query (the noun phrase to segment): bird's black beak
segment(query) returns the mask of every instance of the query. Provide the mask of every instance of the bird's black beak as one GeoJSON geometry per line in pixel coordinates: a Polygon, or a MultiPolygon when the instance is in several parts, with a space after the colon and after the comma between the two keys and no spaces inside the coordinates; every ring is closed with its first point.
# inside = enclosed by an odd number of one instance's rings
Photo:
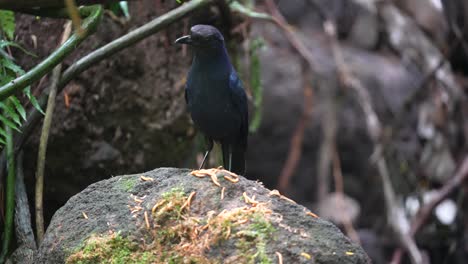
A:
{"type": "Polygon", "coordinates": [[[178,44],[186,44],[188,45],[192,44],[192,40],[190,35],[186,35],[186,36],[181,37],[176,40],[175,43],[178,44]]]}

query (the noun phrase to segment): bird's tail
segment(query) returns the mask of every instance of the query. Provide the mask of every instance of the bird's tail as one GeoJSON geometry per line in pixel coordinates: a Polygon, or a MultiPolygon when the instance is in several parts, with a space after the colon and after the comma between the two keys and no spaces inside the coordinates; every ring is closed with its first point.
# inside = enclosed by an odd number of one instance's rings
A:
{"type": "Polygon", "coordinates": [[[230,144],[222,144],[223,160],[223,164],[225,169],[229,169],[229,158],[230,158],[229,154],[231,153],[231,166],[230,171],[240,175],[245,175],[245,169],[246,165],[245,156],[245,148],[241,146],[234,144],[228,145],[230,144]]]}

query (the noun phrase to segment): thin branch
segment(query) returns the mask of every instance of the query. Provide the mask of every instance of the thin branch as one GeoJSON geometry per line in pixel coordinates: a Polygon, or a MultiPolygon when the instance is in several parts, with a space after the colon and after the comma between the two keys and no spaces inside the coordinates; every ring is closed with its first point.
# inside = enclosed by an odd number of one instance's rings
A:
{"type": "Polygon", "coordinates": [[[288,156],[283,168],[279,177],[278,189],[283,193],[287,192],[292,176],[296,169],[302,153],[302,144],[304,136],[305,129],[308,121],[312,112],[312,107],[313,93],[311,88],[307,81],[305,81],[304,94],[304,102],[303,111],[302,115],[299,120],[294,133],[291,140],[288,156]]]}
{"type": "MultiPolygon", "coordinates": [[[[448,62],[446,56],[441,56],[436,66],[429,71],[425,75],[411,94],[404,100],[403,105],[399,111],[395,115],[392,128],[394,130],[391,135],[393,137],[397,135],[396,130],[400,129],[403,125],[404,118],[408,115],[408,111],[412,108],[410,107],[415,104],[419,98],[421,98],[426,91],[427,86],[431,81],[435,79],[437,74],[448,62]]],[[[450,45],[447,53],[447,57],[451,56],[454,51],[456,46],[460,43],[459,38],[450,45]]],[[[391,138],[386,138],[386,144],[390,144],[391,138]]]]}
{"type": "Polygon", "coordinates": [[[214,2],[214,0],[193,0],[160,16],[155,19],[117,39],[90,53],[71,65],[63,74],[58,86],[60,90],[72,79],[99,62],[124,49],[131,46],[157,32],[190,13],[196,10],[204,7],[214,2]]]}
{"type": "Polygon", "coordinates": [[[75,0],[64,0],[69,16],[73,24],[75,30],[78,35],[83,35],[84,33],[83,29],[81,26],[82,23],[80,14],[76,4],[75,0]]]}
{"type": "Polygon", "coordinates": [[[356,230],[353,225],[352,221],[350,217],[346,212],[345,204],[344,199],[344,189],[343,178],[340,159],[336,144],[334,144],[333,149],[333,172],[335,184],[335,191],[339,198],[338,201],[340,204],[336,207],[342,209],[340,213],[342,214],[341,218],[343,226],[345,230],[347,236],[353,241],[359,244],[361,243],[359,236],[356,230]]]}
{"type": "Polygon", "coordinates": [[[324,31],[327,35],[331,44],[332,51],[339,74],[340,79],[346,87],[352,88],[357,96],[357,100],[364,112],[366,119],[367,130],[374,144],[374,150],[373,159],[375,162],[382,182],[384,193],[384,198],[387,210],[387,217],[390,226],[399,240],[401,245],[408,251],[413,263],[417,264],[422,263],[422,256],[415,242],[406,229],[409,225],[408,220],[405,216],[401,208],[396,201],[396,195],[392,186],[386,160],[383,154],[382,140],[382,127],[379,119],[371,103],[371,98],[363,84],[351,73],[346,64],[336,36],[336,25],[330,20],[324,21],[324,31]]]}
{"type": "MultiPolygon", "coordinates": [[[[0,9],[3,9],[15,11],[27,9],[44,9],[57,8],[61,8],[65,7],[64,0],[0,0],[0,9]]],[[[77,0],[76,3],[78,6],[85,5],[108,4],[119,2],[119,0],[77,0]]],[[[133,0],[126,0],[131,1],[133,0]]]]}
{"type": "Polygon", "coordinates": [[[280,27],[283,31],[288,39],[290,43],[293,47],[309,65],[311,71],[314,71],[315,67],[313,55],[312,54],[304,43],[300,39],[297,34],[293,29],[293,27],[289,25],[283,16],[282,16],[273,0],[266,0],[266,5],[270,11],[271,15],[270,21],[272,21],[280,27]]]}
{"type": "MultiPolygon", "coordinates": [[[[136,29],[113,41],[82,58],[65,70],[59,83],[57,92],[60,93],[68,82],[92,66],[120,51],[131,46],[149,36],[156,33],[162,29],[184,17],[196,10],[203,8],[212,3],[215,0],[193,0],[160,16],[148,23],[136,29]]],[[[15,137],[15,154],[19,151],[24,143],[40,120],[43,116],[34,108],[28,112],[28,118],[21,128],[22,133],[15,137]]],[[[48,96],[47,91],[40,96],[38,100],[41,107],[45,107],[48,96]]],[[[5,154],[3,151],[0,160],[0,168],[5,167],[5,154]]],[[[0,178],[1,181],[1,173],[0,178]]]]}
{"type": "Polygon", "coordinates": [[[266,0],[265,2],[271,14],[272,15],[251,10],[242,5],[237,1],[233,1],[230,6],[232,10],[239,13],[251,18],[264,20],[276,24],[283,32],[286,36],[288,40],[297,53],[308,63],[311,70],[313,71],[315,67],[313,60],[313,56],[304,43],[300,39],[297,35],[292,26],[290,26],[281,14],[277,8],[275,3],[271,0],[266,0]]]}
{"type": "Polygon", "coordinates": [[[15,160],[13,141],[13,133],[11,128],[7,125],[5,125],[6,137],[6,146],[5,146],[7,158],[7,173],[8,171],[6,182],[6,203],[5,218],[4,227],[0,257],[0,263],[4,263],[6,256],[9,252],[9,248],[13,233],[14,212],[15,204],[15,160]]]}
{"type": "Polygon", "coordinates": [[[23,154],[24,153],[20,152],[17,157],[16,182],[16,190],[15,221],[16,239],[18,247],[15,251],[15,256],[19,251],[23,251],[19,255],[28,259],[24,259],[25,263],[33,263],[34,254],[37,249],[34,237],[34,233],[32,229],[31,218],[25,184],[24,182],[23,163],[23,154]]]}
{"type": "Polygon", "coordinates": [[[0,87],[0,101],[2,101],[16,92],[25,88],[41,78],[53,69],[57,65],[63,61],[65,57],[69,55],[86,37],[95,32],[100,20],[103,10],[102,6],[92,6],[88,7],[81,7],[80,12],[83,16],[87,16],[82,26],[85,33],[83,34],[73,34],[60,48],[55,51],[40,63],[23,75],[15,79],[0,87]]]}
{"type": "MultiPolygon", "coordinates": [[[[51,82],[46,112],[41,135],[38,153],[36,177],[35,194],[36,229],[37,235],[37,239],[39,246],[42,241],[44,234],[43,202],[44,174],[47,146],[50,128],[51,126],[57,91],[57,85],[61,75],[62,65],[60,62],[54,69],[52,73],[51,82]]],[[[62,46],[69,37],[71,32],[71,23],[67,21],[59,46],[62,46]]]]}
{"type": "MultiPolygon", "coordinates": [[[[315,66],[313,56],[307,47],[288,23],[279,11],[273,0],[266,0],[265,2],[270,14],[267,14],[253,11],[243,6],[236,1],[231,4],[231,8],[235,11],[252,18],[265,20],[276,24],[284,33],[287,39],[294,49],[308,65],[311,71],[314,72],[315,66]]],[[[290,153],[286,164],[283,170],[282,175],[280,178],[280,185],[283,189],[286,188],[290,177],[291,171],[295,166],[294,160],[297,159],[298,152],[294,151],[297,147],[293,146],[298,144],[296,137],[293,137],[291,144],[290,153]]],[[[328,175],[327,168],[328,169],[332,159],[331,149],[329,148],[330,144],[322,144],[322,152],[326,152],[325,155],[321,155],[321,159],[320,164],[322,164],[319,175],[328,175]]],[[[319,197],[323,198],[327,191],[327,180],[322,180],[319,186],[319,197]]],[[[332,126],[326,126],[325,136],[330,135],[328,128],[332,126]]],[[[333,142],[333,137],[332,139],[327,142],[333,142]]],[[[298,126],[296,131],[300,131],[298,126]]]]}
{"type": "MultiPolygon", "coordinates": [[[[308,69],[313,72],[315,66],[313,62],[313,57],[311,53],[293,30],[279,11],[275,3],[271,0],[266,0],[266,4],[271,14],[256,12],[245,7],[235,0],[231,5],[231,9],[251,18],[260,19],[275,23],[283,32],[292,46],[304,62],[308,64],[308,69]]],[[[302,142],[306,123],[312,111],[312,91],[307,84],[304,87],[304,105],[303,114],[296,128],[291,141],[288,157],[279,177],[279,181],[278,188],[284,192],[287,190],[291,178],[300,159],[302,142]]]]}
{"type": "MultiPolygon", "coordinates": [[[[453,177],[445,183],[441,189],[437,191],[437,192],[432,199],[419,209],[415,216],[412,219],[409,233],[413,237],[420,230],[429,219],[434,209],[444,200],[450,195],[458,188],[460,187],[462,183],[468,179],[468,156],[466,156],[461,163],[461,164],[453,177]]],[[[403,255],[403,250],[399,248],[394,253],[392,259],[392,263],[400,263],[403,255]]]]}
{"type": "Polygon", "coordinates": [[[421,207],[416,215],[413,219],[411,224],[410,233],[411,235],[415,235],[427,221],[433,210],[438,205],[458,188],[468,177],[468,156],[466,156],[462,162],[460,166],[453,177],[435,194],[431,200],[422,207],[421,207]]]}
{"type": "Polygon", "coordinates": [[[323,89],[322,96],[324,112],[321,122],[323,139],[320,145],[318,162],[317,179],[317,201],[322,202],[330,192],[329,188],[331,172],[331,168],[333,157],[333,150],[336,143],[337,125],[337,118],[339,103],[335,98],[338,88],[335,82],[329,82],[327,89],[323,89]]]}
{"type": "Polygon", "coordinates": [[[468,54],[468,44],[465,40],[466,34],[465,36],[466,30],[463,32],[459,25],[466,27],[463,23],[467,23],[468,19],[466,11],[468,7],[464,1],[442,1],[443,9],[445,15],[445,19],[450,29],[455,36],[457,40],[457,44],[461,44],[466,57],[468,54]],[[460,16],[464,16],[464,21],[460,21],[460,16]]]}

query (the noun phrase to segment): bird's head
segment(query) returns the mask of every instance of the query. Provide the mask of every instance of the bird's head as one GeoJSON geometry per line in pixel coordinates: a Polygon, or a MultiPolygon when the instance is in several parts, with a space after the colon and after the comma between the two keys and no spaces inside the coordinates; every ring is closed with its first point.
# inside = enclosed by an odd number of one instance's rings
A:
{"type": "Polygon", "coordinates": [[[191,45],[194,49],[199,50],[209,49],[224,48],[224,39],[222,35],[219,30],[212,26],[208,25],[196,25],[190,28],[190,35],[183,36],[177,39],[174,43],[180,44],[184,44],[191,45]]]}

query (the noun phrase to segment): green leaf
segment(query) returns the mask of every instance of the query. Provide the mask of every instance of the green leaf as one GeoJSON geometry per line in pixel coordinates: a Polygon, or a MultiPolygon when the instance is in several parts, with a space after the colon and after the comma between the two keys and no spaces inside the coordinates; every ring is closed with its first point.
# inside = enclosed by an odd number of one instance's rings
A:
{"type": "Polygon", "coordinates": [[[9,104],[8,103],[6,104],[2,102],[0,102],[0,109],[1,107],[10,118],[19,126],[21,126],[21,122],[20,117],[16,112],[15,108],[13,107],[9,104]]]}
{"type": "Polygon", "coordinates": [[[39,103],[36,98],[32,95],[31,96],[29,99],[31,103],[38,111],[44,115],[45,115],[45,113],[42,109],[39,103]]]}
{"type": "Polygon", "coordinates": [[[0,115],[0,121],[7,125],[9,127],[19,132],[21,132],[17,126],[11,121],[2,115],[0,115]]]}
{"type": "Polygon", "coordinates": [[[36,57],[38,56],[27,50],[17,43],[13,42],[14,41],[0,40],[0,48],[3,48],[9,46],[15,47],[19,49],[25,53],[31,56],[36,57]]]}
{"type": "Polygon", "coordinates": [[[32,95],[31,94],[30,86],[26,87],[23,91],[23,93],[27,96],[28,100],[32,95]]]}
{"type": "Polygon", "coordinates": [[[113,2],[114,3],[110,3],[107,8],[109,10],[114,14],[117,16],[121,15],[119,13],[120,8],[119,3],[113,2]]]}
{"type": "Polygon", "coordinates": [[[23,90],[25,94],[28,98],[33,106],[41,113],[44,115],[46,115],[45,114],[40,105],[34,96],[31,93],[29,85],[28,87],[23,90]]]}
{"type": "MultiPolygon", "coordinates": [[[[7,70],[3,67],[1,67],[2,71],[1,73],[0,71],[0,86],[2,86],[7,83],[14,79],[16,77],[12,75],[7,73],[8,72],[3,72],[3,71],[7,70]]],[[[0,62],[0,66],[3,66],[1,64],[1,60],[0,62]]]]}
{"type": "Polygon", "coordinates": [[[2,145],[6,145],[5,139],[4,141],[1,137],[0,139],[0,144],[2,145]]]}
{"type": "Polygon", "coordinates": [[[15,22],[14,11],[0,10],[0,30],[5,33],[6,37],[11,40],[13,40],[14,36],[15,26],[15,22]]]}
{"type": "Polygon", "coordinates": [[[1,127],[0,128],[0,136],[3,136],[5,139],[7,136],[7,134],[5,130],[1,127]]]}
{"type": "Polygon", "coordinates": [[[3,58],[1,63],[3,66],[4,67],[11,70],[17,74],[24,74],[25,72],[21,67],[17,65],[12,61],[6,58],[3,58]]]}
{"type": "Polygon", "coordinates": [[[26,120],[26,112],[24,108],[21,104],[19,100],[14,96],[10,96],[9,98],[11,102],[12,102],[16,109],[16,110],[20,115],[23,120],[26,120]]]}

